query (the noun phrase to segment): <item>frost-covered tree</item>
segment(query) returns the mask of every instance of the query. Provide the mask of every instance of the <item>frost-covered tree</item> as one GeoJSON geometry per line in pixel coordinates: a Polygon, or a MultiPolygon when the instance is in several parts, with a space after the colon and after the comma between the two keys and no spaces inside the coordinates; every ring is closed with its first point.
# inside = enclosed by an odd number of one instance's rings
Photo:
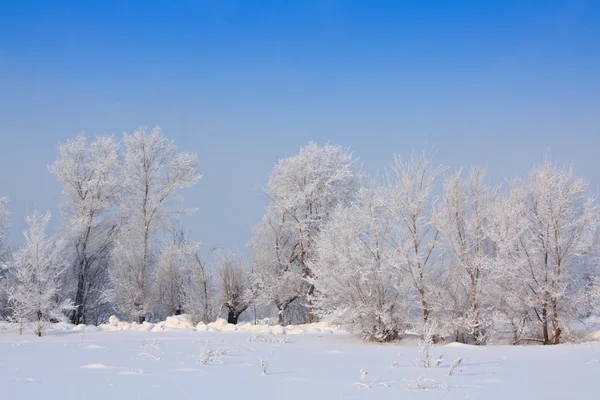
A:
{"type": "Polygon", "coordinates": [[[227,322],[233,324],[237,324],[240,315],[248,308],[249,304],[244,295],[248,289],[249,279],[249,272],[244,260],[240,256],[228,251],[222,257],[217,267],[217,273],[219,281],[219,285],[221,301],[222,306],[227,310],[227,322]]]}
{"type": "Polygon", "coordinates": [[[589,307],[589,311],[596,314],[600,314],[600,277],[595,277],[591,282],[589,288],[589,300],[590,302],[589,307]]]}
{"type": "Polygon", "coordinates": [[[408,289],[407,294],[414,299],[414,307],[420,311],[424,324],[428,321],[429,317],[432,312],[436,296],[435,283],[437,258],[435,253],[439,240],[439,233],[432,219],[432,194],[436,177],[442,172],[444,168],[433,165],[431,156],[425,153],[419,155],[412,153],[410,158],[406,160],[399,156],[394,156],[394,162],[389,169],[386,189],[387,207],[395,223],[396,264],[398,268],[399,285],[398,289],[401,293],[408,289]]]}
{"type": "Polygon", "coordinates": [[[28,229],[24,234],[25,238],[25,245],[14,255],[14,265],[11,272],[12,284],[9,298],[12,306],[14,320],[19,324],[19,331],[22,332],[23,324],[34,321],[34,333],[38,336],[42,336],[47,323],[54,320],[60,320],[63,316],[63,312],[71,308],[71,304],[60,297],[61,282],[65,268],[60,260],[61,243],[51,238],[47,238],[45,232],[50,219],[50,212],[42,216],[36,211],[32,216],[27,217],[28,229]]]}
{"type": "Polygon", "coordinates": [[[10,225],[10,214],[6,208],[8,201],[8,197],[0,197],[0,264],[4,264],[8,258],[9,247],[8,242],[8,233],[10,225]]]}
{"type": "MultiPolygon", "coordinates": [[[[331,212],[338,204],[348,202],[356,188],[356,177],[352,155],[347,149],[332,145],[319,146],[311,141],[307,146],[302,147],[298,155],[278,161],[270,176],[267,186],[263,191],[269,197],[270,202],[265,219],[259,229],[260,234],[275,236],[275,240],[259,240],[254,242],[253,248],[256,252],[261,244],[267,245],[268,249],[258,250],[272,253],[266,266],[255,264],[259,270],[272,268],[276,276],[282,268],[285,272],[299,269],[303,280],[313,276],[308,263],[314,255],[314,242],[316,235],[326,222],[331,212]],[[283,237],[287,247],[272,249],[279,237],[283,237]],[[271,228],[274,233],[266,233],[271,228]]],[[[311,300],[314,288],[310,283],[302,290],[308,310],[308,320],[312,322],[311,300]]],[[[257,275],[258,286],[266,286],[260,283],[261,275],[257,275]]]]}
{"type": "Polygon", "coordinates": [[[339,205],[332,214],[328,223],[321,231],[316,242],[316,250],[317,256],[311,264],[317,278],[313,281],[316,289],[315,307],[322,318],[333,323],[346,326],[350,331],[358,333],[364,340],[388,341],[396,338],[402,325],[400,305],[402,300],[396,288],[395,250],[391,243],[392,222],[380,195],[380,189],[373,186],[360,189],[355,203],[350,206],[339,205]]]}
{"type": "Polygon", "coordinates": [[[159,316],[163,317],[171,315],[187,314],[196,322],[202,321],[206,323],[213,321],[215,317],[215,289],[210,267],[207,262],[212,251],[203,260],[200,255],[200,243],[187,239],[181,229],[175,232],[173,243],[163,248],[157,264],[157,269],[155,279],[155,293],[159,316]]]}
{"type": "Polygon", "coordinates": [[[592,254],[600,221],[600,215],[595,200],[587,195],[588,183],[584,179],[576,177],[572,168],[568,169],[557,167],[548,158],[543,165],[532,170],[527,179],[511,182],[510,189],[509,207],[501,218],[509,220],[495,223],[502,228],[493,230],[498,248],[500,274],[506,277],[503,281],[512,280],[512,284],[507,285],[509,302],[530,310],[528,314],[538,322],[538,332],[544,344],[558,344],[570,320],[576,316],[575,304],[576,294],[586,285],[582,278],[586,258],[592,254]]]}
{"type": "Polygon", "coordinates": [[[263,218],[262,222],[255,228],[253,237],[249,245],[253,255],[253,270],[251,276],[251,285],[245,295],[247,301],[260,306],[275,305],[278,312],[278,324],[284,325],[284,314],[290,305],[304,295],[305,283],[302,274],[302,268],[295,258],[294,242],[295,234],[289,232],[289,226],[285,222],[286,214],[282,217],[283,221],[276,218],[268,212],[263,218]]]}
{"type": "Polygon", "coordinates": [[[115,210],[120,189],[117,171],[119,166],[118,153],[118,143],[111,137],[99,137],[90,143],[82,133],[74,139],[59,147],[60,158],[49,167],[50,172],[60,180],[63,185],[62,195],[64,200],[61,206],[63,217],[62,232],[65,238],[70,266],[65,278],[66,282],[67,295],[73,299],[75,306],[69,317],[72,323],[98,322],[99,312],[103,304],[103,293],[108,281],[107,271],[118,223],[115,210]]]}
{"type": "Polygon", "coordinates": [[[212,267],[210,261],[217,248],[214,247],[208,250],[206,256],[202,257],[199,250],[197,248],[192,255],[183,287],[185,295],[185,312],[192,317],[195,322],[202,322],[207,323],[215,320],[218,307],[216,304],[216,290],[212,267]]]}
{"type": "Polygon", "coordinates": [[[442,199],[437,203],[435,214],[435,224],[442,235],[443,251],[447,254],[450,265],[450,281],[446,289],[454,291],[456,309],[452,310],[453,325],[466,331],[476,344],[482,344],[486,334],[487,322],[487,298],[490,285],[489,274],[494,255],[494,248],[486,233],[486,228],[489,219],[488,214],[496,192],[490,189],[485,183],[486,170],[482,168],[473,168],[465,179],[461,170],[445,180],[442,199]]]}
{"type": "Polygon", "coordinates": [[[185,240],[184,235],[176,234],[173,243],[163,248],[157,263],[157,268],[155,278],[155,293],[157,297],[156,301],[161,310],[160,314],[163,316],[178,315],[185,313],[186,298],[185,281],[192,261],[199,244],[185,240]]]}
{"type": "Polygon", "coordinates": [[[9,255],[8,232],[10,224],[10,214],[6,208],[6,204],[8,203],[8,198],[2,196],[0,199],[0,318],[7,318],[9,313],[8,300],[8,291],[9,287],[8,276],[8,263],[9,255]]]}
{"type": "Polygon", "coordinates": [[[191,153],[178,152],[174,142],[163,138],[160,128],[156,128],[151,132],[141,128],[132,134],[125,134],[123,140],[126,148],[123,171],[123,193],[121,203],[125,220],[118,236],[113,254],[113,264],[109,274],[112,288],[107,293],[113,304],[121,313],[140,322],[145,320],[146,316],[153,311],[153,280],[157,261],[160,256],[159,240],[160,234],[170,227],[177,215],[191,211],[180,209],[176,190],[193,186],[201,177],[197,169],[197,157],[191,153]]]}

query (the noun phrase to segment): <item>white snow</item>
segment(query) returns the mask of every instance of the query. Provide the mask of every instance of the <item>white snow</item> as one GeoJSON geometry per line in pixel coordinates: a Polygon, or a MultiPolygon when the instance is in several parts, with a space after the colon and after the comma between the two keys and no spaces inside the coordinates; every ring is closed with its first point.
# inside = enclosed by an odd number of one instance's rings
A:
{"type": "Polygon", "coordinates": [[[444,354],[440,368],[423,369],[415,366],[418,355],[417,341],[413,339],[387,344],[366,343],[327,324],[279,327],[245,324],[234,327],[222,320],[209,324],[198,324],[194,330],[184,315],[155,325],[165,330],[153,331],[147,329],[153,324],[131,324],[113,318],[98,330],[57,323],[50,335],[38,339],[29,332],[21,336],[8,324],[0,325],[0,399],[66,399],[83,397],[87,400],[133,398],[155,399],[196,398],[261,399],[265,398],[306,399],[479,399],[563,398],[596,399],[600,390],[600,343],[593,342],[575,345],[541,346],[474,346],[453,344],[433,346],[436,356],[444,354]],[[453,376],[448,376],[450,365],[460,357],[464,360],[453,376]],[[261,375],[261,359],[268,364],[267,375],[261,375]]]}

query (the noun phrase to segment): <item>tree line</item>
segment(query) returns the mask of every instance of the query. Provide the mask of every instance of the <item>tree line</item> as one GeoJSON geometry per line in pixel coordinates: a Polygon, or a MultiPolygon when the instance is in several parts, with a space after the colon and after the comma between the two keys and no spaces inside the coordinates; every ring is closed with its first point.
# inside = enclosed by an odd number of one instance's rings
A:
{"type": "Polygon", "coordinates": [[[183,230],[178,217],[195,210],[181,208],[180,191],[200,181],[196,156],[181,151],[157,129],[124,134],[121,142],[108,135],[90,141],[82,134],[59,147],[59,157],[48,169],[63,184],[62,224],[54,235],[46,235],[50,215],[36,212],[29,217],[24,246],[12,252],[6,242],[9,218],[6,198],[0,199],[0,260],[5,266],[1,271],[0,307],[4,318],[22,327],[33,322],[35,334],[41,335],[46,323],[67,317],[73,323],[103,323],[112,313],[139,323],[185,313],[196,322],[210,322],[223,315],[233,324],[243,315],[275,316],[279,324],[326,321],[343,326],[367,340],[391,341],[405,332],[435,331],[437,336],[480,345],[499,339],[516,344],[531,342],[557,344],[572,339],[574,325],[600,308],[600,210],[586,180],[575,175],[573,168],[558,166],[548,157],[525,176],[497,187],[489,185],[484,167],[453,171],[434,163],[434,152],[412,153],[406,158],[396,155],[384,173],[368,177],[348,148],[311,142],[293,156],[277,162],[262,192],[270,200],[249,244],[252,260],[219,248],[204,248],[183,230]]]}

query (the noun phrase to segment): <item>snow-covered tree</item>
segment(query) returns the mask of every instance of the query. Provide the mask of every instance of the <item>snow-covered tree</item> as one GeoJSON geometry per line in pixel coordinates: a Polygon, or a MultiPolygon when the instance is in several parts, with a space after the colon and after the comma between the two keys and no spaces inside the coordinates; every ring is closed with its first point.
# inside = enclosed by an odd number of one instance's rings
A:
{"type": "Polygon", "coordinates": [[[6,208],[6,206],[8,203],[8,197],[0,197],[0,264],[4,263],[8,257],[8,233],[10,225],[10,214],[6,208]]]}
{"type": "Polygon", "coordinates": [[[432,219],[432,194],[436,177],[443,171],[442,167],[434,166],[430,155],[423,153],[419,155],[412,153],[410,159],[406,160],[399,156],[394,156],[394,162],[389,169],[386,188],[387,208],[395,222],[396,264],[398,268],[399,287],[397,291],[404,293],[407,284],[409,289],[407,294],[413,299],[414,307],[420,311],[424,324],[428,321],[436,298],[434,285],[435,281],[437,260],[435,251],[439,241],[439,233],[432,219]]]}
{"type": "Polygon", "coordinates": [[[558,344],[569,321],[577,315],[574,309],[575,294],[584,288],[585,283],[582,279],[586,258],[592,254],[600,221],[600,214],[594,199],[587,195],[588,183],[584,179],[576,177],[572,168],[568,169],[557,167],[548,158],[543,165],[532,170],[527,179],[512,182],[510,186],[510,209],[506,208],[504,218],[510,222],[495,222],[501,229],[492,230],[498,250],[501,272],[506,278],[502,281],[513,280],[507,288],[511,304],[521,304],[521,308],[529,308],[528,315],[538,322],[538,334],[544,344],[558,344]]]}
{"type": "Polygon", "coordinates": [[[61,208],[63,216],[62,230],[66,241],[70,266],[66,278],[67,293],[74,301],[75,307],[69,316],[72,323],[98,322],[99,310],[103,303],[103,293],[108,280],[108,265],[118,225],[115,209],[120,189],[120,185],[116,175],[119,164],[118,157],[118,143],[111,137],[99,137],[90,144],[83,134],[59,147],[60,158],[48,168],[63,184],[62,194],[64,199],[61,208]]]}
{"type": "Polygon", "coordinates": [[[176,190],[193,186],[201,177],[197,170],[197,159],[195,155],[177,151],[174,142],[164,138],[158,127],[151,132],[141,128],[130,135],[125,134],[123,139],[126,149],[123,172],[123,193],[121,203],[125,220],[118,236],[113,254],[113,264],[109,274],[112,287],[107,293],[113,304],[124,315],[141,322],[153,311],[153,286],[152,281],[160,254],[158,243],[160,236],[173,222],[176,216],[192,210],[183,210],[178,205],[176,190]]]}
{"type": "MultiPolygon", "coordinates": [[[[279,161],[274,167],[264,192],[271,201],[259,232],[266,235],[275,236],[275,241],[270,239],[254,241],[253,246],[255,252],[262,243],[269,248],[263,250],[271,254],[266,266],[260,266],[255,262],[258,270],[272,269],[276,276],[282,268],[286,271],[299,269],[302,278],[307,279],[313,275],[308,264],[314,254],[314,244],[315,236],[326,222],[331,212],[338,204],[348,202],[356,188],[356,177],[352,155],[347,149],[332,145],[319,146],[311,141],[307,146],[302,147],[298,155],[279,161]],[[287,247],[275,249],[277,237],[284,238],[287,247]],[[265,233],[271,228],[274,233],[265,233]],[[273,262],[280,256],[280,261],[273,262]]],[[[312,322],[311,300],[314,288],[310,283],[302,290],[308,310],[308,320],[312,322]]],[[[265,287],[260,281],[262,275],[257,275],[256,279],[260,287],[265,287]]]]}
{"type": "Polygon", "coordinates": [[[6,208],[8,201],[8,197],[0,197],[0,318],[6,318],[9,312],[8,301],[8,260],[9,256],[8,233],[10,222],[10,214],[6,208]]]}
{"type": "Polygon", "coordinates": [[[221,301],[222,306],[227,310],[227,322],[233,324],[237,324],[240,315],[248,308],[249,304],[244,295],[248,289],[249,279],[249,271],[242,257],[233,253],[228,250],[222,257],[217,267],[217,273],[219,281],[219,285],[221,301]]]}
{"type": "Polygon", "coordinates": [[[11,272],[12,284],[9,298],[12,306],[14,320],[18,323],[20,332],[22,332],[23,323],[34,321],[34,333],[38,336],[42,336],[48,322],[63,319],[63,312],[71,308],[71,304],[60,297],[61,282],[65,268],[60,260],[60,254],[62,243],[51,238],[47,238],[45,232],[50,219],[50,212],[42,216],[36,211],[32,216],[27,217],[28,229],[24,234],[25,238],[25,245],[14,255],[14,264],[11,272]]]}
{"type": "Polygon", "coordinates": [[[250,287],[246,294],[247,301],[260,306],[275,305],[278,312],[278,321],[280,325],[284,325],[284,314],[290,305],[304,295],[305,283],[302,273],[302,268],[295,258],[294,244],[295,234],[289,232],[289,227],[285,220],[287,213],[282,216],[283,221],[276,218],[268,212],[263,218],[262,222],[255,228],[253,237],[249,245],[253,255],[253,268],[250,287]]]}
{"type": "Polygon", "coordinates": [[[391,242],[392,220],[389,216],[378,188],[373,186],[360,189],[355,205],[347,206],[339,205],[332,214],[328,223],[321,231],[316,242],[317,257],[310,263],[315,275],[315,307],[322,318],[333,323],[346,326],[350,331],[358,333],[365,340],[389,341],[396,338],[403,322],[401,318],[401,299],[395,285],[397,272],[394,266],[395,252],[391,242]]]}
{"type": "Polygon", "coordinates": [[[157,268],[155,278],[155,293],[157,297],[156,301],[161,310],[160,314],[163,316],[178,315],[185,313],[186,297],[185,282],[194,256],[199,244],[192,242],[186,240],[184,236],[180,234],[176,234],[173,243],[163,248],[157,263],[157,268]]]}
{"type": "Polygon", "coordinates": [[[187,239],[183,231],[180,229],[175,232],[173,243],[164,247],[158,260],[155,281],[155,293],[160,318],[171,315],[188,314],[196,322],[202,321],[206,323],[215,320],[215,290],[211,268],[208,262],[214,247],[203,260],[200,254],[201,243],[187,239]]]}
{"type": "Polygon", "coordinates": [[[485,184],[486,171],[482,168],[475,168],[463,179],[462,169],[444,181],[443,197],[437,204],[435,215],[435,224],[442,235],[443,251],[448,255],[447,259],[450,265],[448,290],[453,290],[455,298],[453,311],[450,315],[456,328],[462,328],[473,340],[475,344],[481,344],[486,336],[487,318],[486,311],[488,290],[490,286],[489,274],[494,252],[493,245],[487,236],[486,229],[490,207],[496,193],[485,184]]]}
{"type": "Polygon", "coordinates": [[[183,286],[185,295],[185,303],[184,308],[186,313],[191,316],[194,321],[207,323],[215,320],[218,307],[216,304],[217,299],[215,294],[216,290],[212,267],[210,261],[217,248],[212,247],[203,258],[200,254],[200,252],[197,248],[191,256],[190,262],[183,286]]]}

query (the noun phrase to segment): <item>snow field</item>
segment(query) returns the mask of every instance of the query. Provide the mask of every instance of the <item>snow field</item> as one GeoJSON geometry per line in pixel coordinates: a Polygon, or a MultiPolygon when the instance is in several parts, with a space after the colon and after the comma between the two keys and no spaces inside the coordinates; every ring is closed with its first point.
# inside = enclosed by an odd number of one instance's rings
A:
{"type": "Polygon", "coordinates": [[[298,333],[299,327],[281,328],[294,335],[273,334],[272,328],[264,327],[262,332],[253,332],[250,326],[242,325],[234,331],[221,321],[207,326],[213,331],[200,332],[190,327],[180,327],[182,316],[154,327],[132,324],[127,330],[122,322],[112,319],[109,325],[98,328],[65,326],[42,338],[5,331],[0,334],[0,383],[2,399],[115,399],[131,398],[154,399],[200,398],[249,399],[277,398],[294,399],[455,399],[560,398],[595,399],[600,388],[600,343],[551,346],[469,346],[455,343],[434,346],[435,356],[444,355],[440,368],[423,369],[415,366],[419,355],[416,338],[388,344],[365,343],[351,335],[326,329],[311,333],[298,333]],[[448,375],[452,363],[460,357],[464,360],[452,377],[448,375]],[[262,375],[262,362],[266,363],[266,374],[262,375]],[[157,326],[163,326],[165,331],[156,331],[157,326]]]}

